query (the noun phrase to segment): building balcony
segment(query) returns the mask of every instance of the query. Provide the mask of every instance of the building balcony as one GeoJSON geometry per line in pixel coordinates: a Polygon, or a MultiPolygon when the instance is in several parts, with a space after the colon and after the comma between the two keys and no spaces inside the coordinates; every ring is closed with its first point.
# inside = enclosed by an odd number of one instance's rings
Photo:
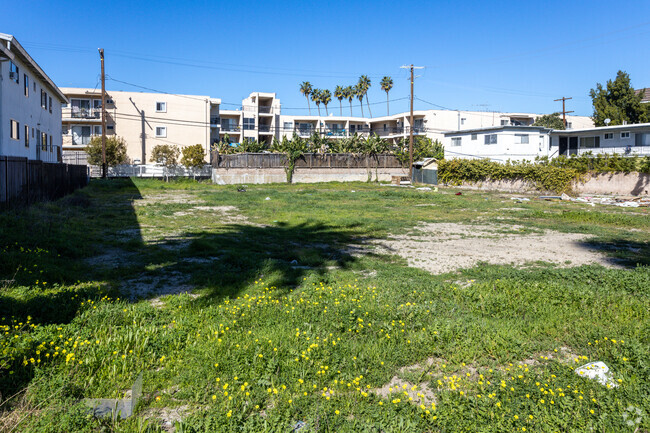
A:
{"type": "Polygon", "coordinates": [[[230,124],[226,123],[228,124],[221,124],[220,131],[220,133],[237,133],[241,131],[241,126],[239,125],[230,124]]]}
{"type": "Polygon", "coordinates": [[[259,132],[262,133],[270,133],[271,131],[271,125],[259,125],[259,132]]]}
{"type": "Polygon", "coordinates": [[[210,119],[210,123],[211,127],[218,127],[221,121],[219,117],[211,117],[210,119]]]}
{"type": "Polygon", "coordinates": [[[259,106],[258,108],[258,112],[261,114],[272,114],[273,110],[273,107],[271,106],[259,106]]]}
{"type": "Polygon", "coordinates": [[[83,119],[94,120],[101,119],[101,108],[62,108],[62,119],[83,119]]]}

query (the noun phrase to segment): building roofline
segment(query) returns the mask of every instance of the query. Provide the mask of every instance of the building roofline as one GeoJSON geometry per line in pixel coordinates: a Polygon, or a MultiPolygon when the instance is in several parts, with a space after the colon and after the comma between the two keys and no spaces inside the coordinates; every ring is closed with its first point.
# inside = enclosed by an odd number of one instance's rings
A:
{"type": "Polygon", "coordinates": [[[577,134],[591,132],[609,131],[626,130],[637,129],[650,128],[650,123],[642,123],[638,124],[633,124],[619,125],[605,126],[589,128],[578,129],[560,130],[553,130],[552,133],[557,135],[558,134],[577,134]]]}
{"type": "Polygon", "coordinates": [[[22,60],[43,80],[58,97],[62,103],[67,103],[68,99],[61,91],[58,87],[37,63],[27,52],[17,40],[14,36],[0,32],[0,40],[6,41],[9,45],[9,50],[15,52],[18,56],[22,60]]]}
{"type": "Polygon", "coordinates": [[[544,131],[549,132],[553,131],[553,129],[540,126],[511,125],[501,125],[497,126],[494,126],[479,128],[468,129],[464,130],[452,131],[444,133],[445,136],[452,135],[465,134],[472,133],[487,132],[504,130],[527,131],[535,130],[538,131],[544,131]]]}

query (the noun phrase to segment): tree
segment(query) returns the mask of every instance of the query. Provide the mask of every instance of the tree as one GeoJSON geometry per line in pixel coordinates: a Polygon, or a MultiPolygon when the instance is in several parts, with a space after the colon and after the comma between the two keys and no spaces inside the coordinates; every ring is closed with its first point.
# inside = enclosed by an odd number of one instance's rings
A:
{"type": "Polygon", "coordinates": [[[152,150],[150,161],[162,165],[167,168],[170,169],[174,167],[178,164],[177,160],[180,152],[177,146],[165,144],[154,146],[152,150]]]}
{"type": "Polygon", "coordinates": [[[596,88],[589,91],[593,102],[594,112],[592,118],[596,126],[605,126],[605,119],[610,119],[610,125],[621,125],[625,120],[629,123],[643,123],[648,121],[648,109],[641,104],[642,94],[635,94],[634,89],[632,88],[629,75],[625,72],[619,70],[614,81],[608,80],[605,88],[598,82],[596,88]]]}
{"type": "Polygon", "coordinates": [[[360,84],[366,99],[369,115],[372,119],[372,115],[369,104],[369,100],[367,94],[371,86],[371,82],[370,78],[366,75],[362,75],[359,79],[359,84],[360,84]]]}
{"type": "MultiPolygon", "coordinates": [[[[437,140],[433,141],[429,138],[422,136],[414,137],[413,150],[413,160],[414,162],[422,160],[424,158],[434,158],[438,160],[444,159],[444,146],[437,140]]],[[[409,152],[409,143],[408,139],[402,139],[394,153],[397,158],[403,166],[408,166],[410,161],[409,152]]]]}
{"type": "Polygon", "coordinates": [[[365,94],[365,92],[362,85],[359,82],[354,88],[354,93],[358,100],[359,100],[361,109],[362,117],[364,117],[363,110],[363,106],[362,102],[365,94]]]}
{"type": "Polygon", "coordinates": [[[296,161],[308,151],[308,144],[306,140],[302,139],[294,133],[293,138],[290,140],[285,137],[280,141],[274,138],[272,146],[272,151],[285,154],[287,161],[287,166],[285,167],[285,171],[287,179],[287,183],[291,183],[296,161]]]}
{"type": "Polygon", "coordinates": [[[355,96],[355,90],[353,86],[347,86],[345,89],[345,96],[348,100],[350,105],[350,110],[351,116],[353,115],[352,106],[352,102],[355,96]]]}
{"type": "Polygon", "coordinates": [[[322,102],[321,97],[321,90],[316,88],[312,90],[311,100],[317,105],[318,109],[319,116],[320,118],[320,103],[322,102]]]}
{"type": "Polygon", "coordinates": [[[335,97],[339,100],[340,106],[340,116],[342,116],[342,99],[346,98],[346,94],[345,90],[342,86],[338,85],[337,85],[334,91],[334,97],[335,97]]]}
{"type": "Polygon", "coordinates": [[[387,95],[387,115],[391,115],[389,113],[389,91],[392,89],[393,85],[393,81],[391,77],[389,76],[384,76],[381,81],[380,83],[381,87],[381,89],[385,91],[387,95]]]}
{"type": "Polygon", "coordinates": [[[564,123],[558,112],[554,112],[556,113],[542,115],[536,119],[532,126],[540,126],[549,128],[557,130],[564,130],[565,128],[564,123]]]}
{"type": "Polygon", "coordinates": [[[310,116],[311,114],[310,106],[309,104],[310,96],[312,92],[312,87],[310,83],[311,82],[305,81],[301,83],[300,88],[300,92],[307,98],[309,113],[310,116]]]}
{"type": "MultiPolygon", "coordinates": [[[[108,166],[114,166],[127,163],[128,161],[126,144],[123,138],[114,136],[106,137],[106,161],[108,166]]],[[[93,138],[90,143],[86,146],[85,150],[88,155],[87,160],[90,165],[102,165],[102,140],[99,136],[93,138]]]]}
{"type": "Polygon", "coordinates": [[[331,101],[331,92],[327,89],[325,89],[320,91],[320,102],[322,102],[325,107],[327,116],[329,115],[328,110],[328,105],[331,101]]]}
{"type": "Polygon", "coordinates": [[[181,164],[186,167],[192,169],[197,169],[202,168],[205,164],[205,152],[201,144],[194,145],[182,148],[182,153],[181,164]]]}
{"type": "Polygon", "coordinates": [[[372,180],[371,175],[370,159],[374,158],[376,162],[376,179],[378,182],[378,168],[379,164],[378,155],[387,152],[389,148],[388,142],[377,135],[378,134],[373,133],[368,139],[364,141],[362,149],[362,153],[367,156],[368,183],[372,180]]]}

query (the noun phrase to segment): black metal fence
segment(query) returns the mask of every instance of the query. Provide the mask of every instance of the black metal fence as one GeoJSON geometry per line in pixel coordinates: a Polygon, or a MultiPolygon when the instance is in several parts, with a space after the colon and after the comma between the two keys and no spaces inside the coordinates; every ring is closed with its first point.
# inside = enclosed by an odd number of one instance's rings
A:
{"type": "MultiPolygon", "coordinates": [[[[296,168],[312,168],[316,169],[331,168],[402,168],[402,165],[394,154],[364,155],[324,153],[326,154],[314,153],[304,154],[304,155],[296,161],[296,168]]],[[[230,154],[220,154],[216,152],[212,152],[211,159],[213,168],[281,168],[286,167],[287,161],[285,155],[277,153],[252,153],[230,154]]]]}
{"type": "Polygon", "coordinates": [[[0,208],[28,205],[35,202],[47,200],[53,200],[61,197],[87,185],[89,177],[87,167],[83,165],[75,165],[56,163],[47,163],[40,161],[28,160],[28,158],[0,156],[0,208]]]}

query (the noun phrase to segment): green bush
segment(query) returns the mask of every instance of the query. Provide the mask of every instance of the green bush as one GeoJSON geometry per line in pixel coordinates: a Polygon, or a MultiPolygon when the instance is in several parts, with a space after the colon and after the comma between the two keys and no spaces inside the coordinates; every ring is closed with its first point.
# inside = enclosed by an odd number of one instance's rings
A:
{"type": "Polygon", "coordinates": [[[205,153],[202,144],[197,144],[183,148],[182,153],[181,164],[188,168],[202,168],[205,164],[205,153]]]}
{"type": "MultiPolygon", "coordinates": [[[[123,138],[114,136],[106,137],[106,161],[108,166],[113,166],[128,163],[126,144],[123,138]]],[[[85,150],[88,155],[88,163],[92,165],[102,165],[102,141],[101,137],[94,137],[85,149],[85,150]]]]}

